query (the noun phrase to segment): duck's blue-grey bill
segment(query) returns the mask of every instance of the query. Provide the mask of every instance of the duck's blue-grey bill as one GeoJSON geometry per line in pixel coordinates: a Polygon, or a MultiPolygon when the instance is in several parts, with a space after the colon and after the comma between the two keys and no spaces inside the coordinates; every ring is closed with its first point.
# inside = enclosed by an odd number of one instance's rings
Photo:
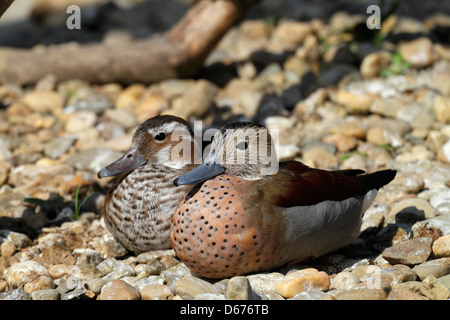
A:
{"type": "Polygon", "coordinates": [[[196,184],[207,180],[212,178],[225,172],[225,168],[221,166],[218,162],[215,161],[215,155],[211,155],[198,166],[192,170],[180,176],[173,181],[175,186],[191,184],[196,184]]]}

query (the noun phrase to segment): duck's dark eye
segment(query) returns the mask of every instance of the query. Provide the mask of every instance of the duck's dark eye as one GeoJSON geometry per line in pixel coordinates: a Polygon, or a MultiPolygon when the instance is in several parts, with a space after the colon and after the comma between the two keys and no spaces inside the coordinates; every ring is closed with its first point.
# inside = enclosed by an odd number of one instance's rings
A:
{"type": "Polygon", "coordinates": [[[243,142],[239,142],[236,146],[237,149],[242,150],[246,150],[248,147],[248,143],[245,141],[241,141],[243,142]]]}
{"type": "Polygon", "coordinates": [[[166,134],[164,132],[160,132],[155,135],[155,139],[159,141],[162,141],[166,139],[166,134]]]}

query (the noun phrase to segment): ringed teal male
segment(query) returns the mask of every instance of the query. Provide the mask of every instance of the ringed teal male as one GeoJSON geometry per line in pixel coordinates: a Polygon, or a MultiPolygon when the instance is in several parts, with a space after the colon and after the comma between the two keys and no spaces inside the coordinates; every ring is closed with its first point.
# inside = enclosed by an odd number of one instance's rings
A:
{"type": "Polygon", "coordinates": [[[209,156],[198,167],[174,180],[175,185],[197,184],[180,204],[173,216],[170,233],[170,240],[177,255],[193,272],[208,278],[223,278],[276,268],[290,262],[314,256],[320,256],[349,244],[359,235],[362,216],[372,203],[379,189],[395,178],[396,170],[386,170],[364,175],[362,170],[329,171],[311,168],[297,161],[280,162],[275,174],[263,174],[263,170],[269,167],[267,157],[274,152],[273,142],[266,129],[249,123],[236,123],[226,125],[215,134],[209,156]],[[265,156],[259,147],[266,143],[269,147],[265,156]]]}
{"type": "Polygon", "coordinates": [[[194,168],[194,157],[197,146],[193,137],[193,132],[186,121],[177,117],[166,115],[152,118],[142,123],[137,129],[133,137],[131,148],[119,159],[98,172],[98,178],[117,176],[113,187],[108,191],[105,201],[105,213],[104,217],[107,228],[120,243],[127,249],[136,253],[170,248],[169,233],[171,218],[176,208],[186,194],[192,186],[174,186],[172,182],[176,177],[194,168]]]}

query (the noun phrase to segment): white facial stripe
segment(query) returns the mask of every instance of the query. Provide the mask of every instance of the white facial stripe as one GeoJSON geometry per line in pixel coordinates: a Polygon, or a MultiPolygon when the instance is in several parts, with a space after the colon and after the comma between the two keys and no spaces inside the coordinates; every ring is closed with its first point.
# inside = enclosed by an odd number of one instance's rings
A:
{"type": "Polygon", "coordinates": [[[148,133],[152,135],[155,135],[160,132],[163,132],[167,134],[173,132],[177,130],[187,130],[185,125],[174,121],[175,122],[166,123],[159,127],[155,128],[150,128],[148,129],[148,133]]]}

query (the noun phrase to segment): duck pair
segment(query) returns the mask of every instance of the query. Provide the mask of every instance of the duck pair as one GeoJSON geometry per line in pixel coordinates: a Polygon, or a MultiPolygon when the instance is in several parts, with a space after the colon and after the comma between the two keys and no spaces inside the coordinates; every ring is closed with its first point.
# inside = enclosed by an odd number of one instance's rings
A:
{"type": "Polygon", "coordinates": [[[99,172],[98,177],[117,176],[114,186],[108,192],[105,203],[105,223],[114,237],[128,249],[137,253],[155,250],[173,248],[178,257],[195,273],[210,278],[223,278],[276,268],[292,261],[325,254],[347,245],[359,235],[362,216],[372,203],[379,189],[395,178],[396,170],[385,170],[363,175],[363,170],[329,171],[311,168],[297,161],[278,162],[275,174],[265,174],[268,165],[267,157],[275,152],[272,141],[265,128],[249,123],[235,123],[226,125],[215,135],[211,145],[211,152],[200,165],[194,164],[194,155],[202,149],[196,142],[191,129],[185,120],[172,116],[157,116],[141,124],[134,134],[131,147],[122,157],[99,172]],[[180,137],[190,146],[191,154],[181,155],[173,149],[179,147],[180,137]],[[268,149],[263,156],[252,147],[253,141],[266,141],[268,149]]]}

